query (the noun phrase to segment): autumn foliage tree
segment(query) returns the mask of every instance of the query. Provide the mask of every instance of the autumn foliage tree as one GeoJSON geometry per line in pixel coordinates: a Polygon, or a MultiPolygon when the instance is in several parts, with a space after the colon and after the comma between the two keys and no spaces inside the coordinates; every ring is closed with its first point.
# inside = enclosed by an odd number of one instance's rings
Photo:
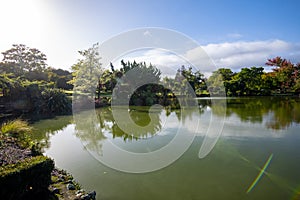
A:
{"type": "Polygon", "coordinates": [[[287,92],[291,92],[298,91],[300,88],[300,81],[299,83],[300,75],[300,63],[296,64],[291,63],[289,60],[284,59],[280,57],[276,57],[272,59],[268,59],[268,60],[265,65],[274,66],[273,73],[271,73],[271,76],[273,76],[277,82],[278,89],[280,89],[283,93],[287,92]]]}

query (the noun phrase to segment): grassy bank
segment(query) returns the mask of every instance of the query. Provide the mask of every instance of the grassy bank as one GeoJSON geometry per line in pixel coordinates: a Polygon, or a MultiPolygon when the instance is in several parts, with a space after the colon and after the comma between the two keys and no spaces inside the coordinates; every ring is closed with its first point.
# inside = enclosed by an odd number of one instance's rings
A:
{"type": "Polygon", "coordinates": [[[42,155],[41,151],[33,141],[29,139],[28,135],[31,133],[32,129],[27,122],[18,119],[16,120],[7,122],[1,126],[0,131],[0,198],[3,199],[78,199],[95,199],[96,195],[96,192],[92,192],[88,193],[81,189],[80,185],[73,179],[72,175],[68,174],[66,171],[55,168],[54,161],[50,158],[42,155]]]}

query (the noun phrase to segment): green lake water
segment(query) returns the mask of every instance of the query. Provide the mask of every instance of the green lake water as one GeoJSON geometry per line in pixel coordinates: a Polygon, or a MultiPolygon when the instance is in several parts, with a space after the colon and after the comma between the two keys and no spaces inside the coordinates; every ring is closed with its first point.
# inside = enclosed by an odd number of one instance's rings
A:
{"type": "MultiPolygon", "coordinates": [[[[33,136],[43,147],[44,154],[54,159],[57,166],[70,172],[79,183],[87,190],[96,190],[98,199],[107,200],[173,200],[250,199],[261,200],[270,199],[275,200],[300,199],[300,98],[233,98],[212,100],[208,98],[198,99],[199,103],[196,107],[186,109],[176,110],[159,106],[121,108],[117,113],[129,112],[130,119],[135,125],[125,121],[117,123],[111,108],[101,108],[90,111],[85,111],[77,116],[61,116],[54,119],[42,120],[33,124],[35,130],[33,136]],[[128,173],[114,169],[101,162],[101,158],[107,158],[120,164],[120,169],[124,165],[137,169],[141,166],[154,166],[151,160],[142,160],[140,164],[121,156],[112,153],[111,144],[125,151],[140,155],[160,150],[169,145],[175,139],[177,134],[181,134],[181,138],[172,144],[171,151],[178,152],[183,151],[180,157],[163,168],[144,173],[128,173]],[[211,148],[204,157],[199,158],[200,147],[209,138],[211,148]],[[192,143],[186,150],[182,147],[191,139],[192,143]]],[[[162,155],[161,162],[169,158],[162,155]]],[[[170,158],[174,155],[170,152],[170,158]]]]}

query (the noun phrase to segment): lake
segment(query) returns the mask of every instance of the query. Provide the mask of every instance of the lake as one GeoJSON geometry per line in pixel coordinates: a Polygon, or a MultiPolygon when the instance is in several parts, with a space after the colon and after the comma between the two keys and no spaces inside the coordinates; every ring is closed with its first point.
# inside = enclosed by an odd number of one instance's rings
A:
{"type": "Polygon", "coordinates": [[[95,110],[82,112],[77,116],[61,116],[54,119],[41,120],[33,124],[35,130],[32,137],[43,147],[44,154],[54,159],[57,166],[70,172],[79,183],[87,190],[96,190],[98,199],[109,200],[163,200],[170,199],[174,200],[239,199],[279,199],[300,199],[300,98],[284,97],[268,97],[254,98],[243,98],[214,99],[206,98],[199,98],[197,107],[176,109],[161,106],[120,108],[115,113],[122,117],[124,113],[128,113],[131,119],[127,121],[117,120],[112,108],[100,108],[95,110]],[[148,156],[153,152],[159,156],[154,159],[148,156]],[[115,152],[114,147],[121,149],[124,154],[115,152]],[[143,158],[133,157],[145,154],[143,158]]]}

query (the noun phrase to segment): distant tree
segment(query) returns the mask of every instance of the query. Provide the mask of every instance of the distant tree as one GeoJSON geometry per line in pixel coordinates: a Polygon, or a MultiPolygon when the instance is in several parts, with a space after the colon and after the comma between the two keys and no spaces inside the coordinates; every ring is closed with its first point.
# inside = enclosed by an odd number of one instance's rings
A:
{"type": "Polygon", "coordinates": [[[262,78],[262,88],[264,92],[264,95],[271,95],[272,93],[272,91],[274,91],[278,88],[276,79],[275,75],[276,76],[274,72],[263,72],[265,73],[261,76],[262,78]]]}
{"type": "MultiPolygon", "coordinates": [[[[136,61],[130,62],[129,60],[126,64],[122,59],[121,63],[122,67],[120,69],[124,83],[119,85],[122,86],[116,89],[118,95],[125,95],[133,92],[129,103],[132,105],[152,105],[158,101],[157,93],[162,92],[163,88],[159,83],[160,81],[161,71],[154,66],[150,63],[148,65],[144,62],[137,63],[136,61]],[[126,73],[131,70],[134,70],[134,79],[132,79],[132,74],[129,78],[126,73]],[[137,86],[140,85],[142,86],[138,88],[131,87],[133,86],[137,86]],[[145,84],[144,80],[148,80],[145,82],[149,82],[149,84],[145,84]]],[[[115,72],[117,77],[118,77],[120,73],[115,72]]]]}
{"type": "Polygon", "coordinates": [[[68,82],[72,80],[72,73],[66,70],[61,69],[57,69],[49,67],[48,67],[46,71],[48,76],[48,81],[53,82],[56,88],[60,88],[65,90],[69,90],[73,89],[73,85],[68,82]]]}
{"type": "Polygon", "coordinates": [[[200,94],[205,90],[207,89],[206,84],[206,80],[204,76],[199,70],[197,71],[193,71],[192,67],[189,67],[187,70],[184,65],[179,69],[178,68],[177,73],[175,77],[175,88],[177,88],[180,90],[180,94],[186,94],[187,90],[187,88],[183,87],[186,85],[187,81],[188,83],[191,87],[195,93],[200,94]]]}
{"type": "Polygon", "coordinates": [[[99,47],[98,43],[97,43],[87,50],[79,51],[79,53],[83,58],[78,60],[78,62],[72,66],[73,74],[73,78],[69,83],[74,85],[76,91],[89,94],[93,97],[97,89],[97,93],[98,99],[100,96],[101,86],[100,81],[100,77],[102,70],[102,65],[100,62],[99,47]]]}
{"type": "Polygon", "coordinates": [[[284,59],[280,57],[274,57],[276,58],[269,59],[266,63],[267,65],[276,67],[273,69],[274,73],[274,78],[276,79],[278,88],[279,89],[284,93],[287,92],[292,92],[296,90],[299,90],[300,88],[298,85],[300,85],[299,81],[300,75],[300,63],[296,64],[291,63],[289,60],[284,59]]]}
{"type": "Polygon", "coordinates": [[[24,76],[24,78],[29,80],[30,81],[48,81],[48,74],[46,72],[42,71],[38,71],[34,70],[35,71],[30,71],[25,73],[24,76]]]}
{"type": "Polygon", "coordinates": [[[47,65],[45,60],[47,60],[46,55],[39,50],[35,48],[30,48],[26,46],[23,44],[14,44],[12,48],[4,52],[2,52],[3,56],[2,64],[12,71],[9,71],[17,75],[20,75],[26,72],[36,71],[41,72],[45,70],[47,65]]]}
{"type": "Polygon", "coordinates": [[[264,68],[262,67],[252,67],[250,68],[242,68],[240,72],[236,73],[233,75],[231,80],[227,82],[226,88],[228,96],[239,96],[256,95],[260,95],[264,94],[263,85],[263,81],[262,77],[264,73],[264,68]]]}
{"type": "Polygon", "coordinates": [[[113,89],[116,84],[116,79],[114,73],[115,75],[114,71],[106,70],[104,70],[100,78],[100,84],[101,84],[99,88],[101,88],[103,92],[112,92],[113,89]]]}
{"type": "Polygon", "coordinates": [[[230,92],[229,94],[230,88],[230,80],[233,78],[231,77],[235,74],[230,70],[232,69],[221,68],[216,71],[214,71],[207,81],[207,85],[209,86],[209,90],[212,91],[219,93],[223,91],[220,90],[224,90],[221,88],[225,87],[225,90],[226,94],[230,96],[230,92]]]}
{"type": "Polygon", "coordinates": [[[139,78],[147,78],[148,74],[149,75],[152,81],[158,83],[160,79],[161,71],[158,69],[153,65],[151,63],[148,65],[144,62],[137,63],[136,61],[130,62],[129,60],[126,64],[123,60],[121,60],[121,64],[122,66],[120,70],[126,77],[126,73],[130,70],[134,69],[138,69],[140,73],[136,74],[140,77],[135,77],[138,79],[133,81],[135,81],[144,80],[139,78]]]}
{"type": "Polygon", "coordinates": [[[294,87],[294,91],[298,93],[299,95],[300,93],[300,63],[297,63],[295,66],[296,70],[295,71],[295,75],[296,79],[294,87]]]}
{"type": "Polygon", "coordinates": [[[11,95],[13,91],[16,87],[20,87],[20,85],[19,81],[14,78],[12,74],[0,74],[0,94],[1,92],[3,97],[7,97],[11,96],[11,95]]]}

